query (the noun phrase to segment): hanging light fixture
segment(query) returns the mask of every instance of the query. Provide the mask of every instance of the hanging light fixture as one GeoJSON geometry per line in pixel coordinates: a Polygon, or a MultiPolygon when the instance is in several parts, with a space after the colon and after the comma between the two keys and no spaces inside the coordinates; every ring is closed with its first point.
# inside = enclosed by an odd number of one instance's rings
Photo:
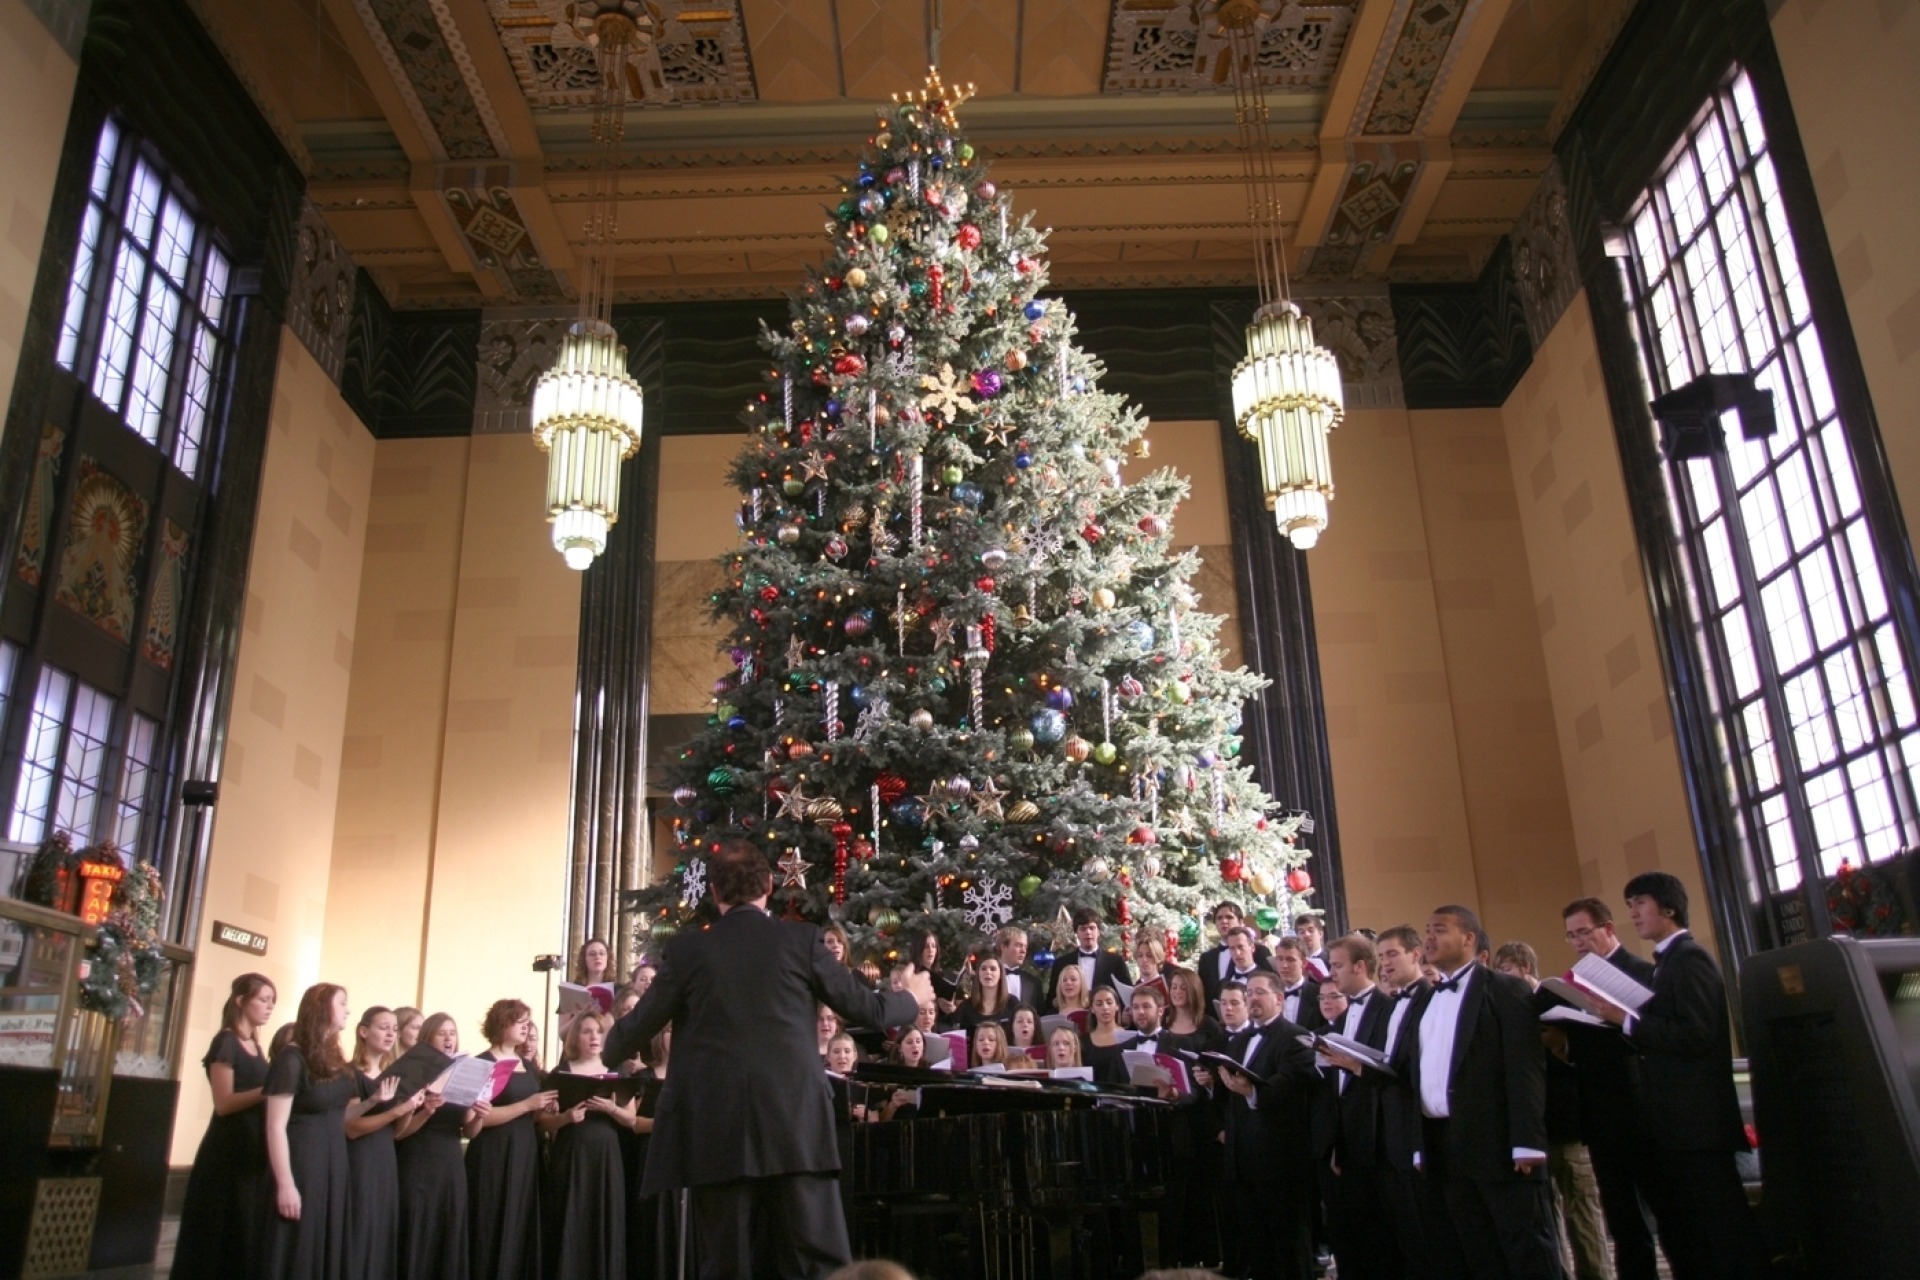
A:
{"type": "Polygon", "coordinates": [[[1269,21],[1258,0],[1220,0],[1213,13],[1226,40],[1247,189],[1260,303],[1246,331],[1246,355],[1233,370],[1232,395],[1238,430],[1257,445],[1266,500],[1280,532],[1302,551],[1313,547],[1326,527],[1333,493],[1328,437],[1345,415],[1338,365],[1332,353],[1314,343],[1311,321],[1292,300],[1282,240],[1281,204],[1268,113],[1258,60],[1260,34],[1269,21]]]}
{"type": "Polygon", "coordinates": [[[581,0],[572,7],[576,34],[595,52],[600,85],[593,116],[594,159],[582,267],[579,316],[563,339],[559,359],[536,382],[531,403],[535,445],[548,454],[547,502],[553,544],[573,570],[585,570],[605,548],[609,531],[618,518],[620,465],[641,447],[644,391],[627,370],[627,352],[611,325],[613,248],[617,218],[617,147],[624,135],[624,114],[635,57],[653,53],[653,21],[641,0],[581,0]]]}

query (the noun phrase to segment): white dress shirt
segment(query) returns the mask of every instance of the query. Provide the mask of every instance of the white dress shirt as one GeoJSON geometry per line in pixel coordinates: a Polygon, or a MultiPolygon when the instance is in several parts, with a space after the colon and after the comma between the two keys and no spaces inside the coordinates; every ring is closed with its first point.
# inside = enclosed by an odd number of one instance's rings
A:
{"type": "MultiPolygon", "coordinates": [[[[1459,978],[1458,989],[1446,990],[1436,986],[1419,1025],[1420,1098],[1423,1115],[1436,1120],[1450,1117],[1450,1091],[1452,1063],[1459,1015],[1464,998],[1478,979],[1478,965],[1470,963],[1443,981],[1459,978]]],[[[1544,1160],[1545,1152],[1515,1146],[1512,1157],[1517,1161],[1524,1159],[1544,1160]]],[[[1421,1162],[1417,1152],[1416,1164],[1421,1162]]]]}
{"type": "MultiPolygon", "coordinates": [[[[1656,961],[1681,937],[1687,935],[1690,931],[1684,928],[1675,931],[1655,945],[1654,954],[1656,961]]],[[[1631,1036],[1636,1020],[1636,1015],[1630,1011],[1622,1022],[1621,1028],[1622,1034],[1631,1036]]]]}
{"type": "MultiPolygon", "coordinates": [[[[1368,1002],[1378,994],[1377,986],[1369,986],[1364,992],[1349,998],[1349,1005],[1337,1030],[1339,1034],[1357,1040],[1364,1012],[1368,1002]]],[[[1343,1094],[1349,1082],[1348,1072],[1340,1071],[1337,1077],[1337,1090],[1343,1094]]]]}
{"type": "Polygon", "coordinates": [[[1020,1002],[1025,1000],[1025,994],[1023,990],[1023,976],[1010,969],[1003,967],[1004,984],[1010,1001],[1020,1002]]]}
{"type": "Polygon", "coordinates": [[[1394,1006],[1389,1018],[1388,1032],[1384,1051],[1390,1058],[1393,1053],[1405,1019],[1413,1001],[1412,994],[1396,994],[1394,1006]]]}
{"type": "Polygon", "coordinates": [[[1282,1006],[1282,1015],[1286,1020],[1297,1024],[1301,1023],[1300,1006],[1306,984],[1304,980],[1285,991],[1282,1006]]]}
{"type": "Polygon", "coordinates": [[[1090,995],[1093,990],[1095,974],[1096,952],[1080,951],[1078,955],[1078,965],[1082,975],[1084,988],[1090,995]]]}

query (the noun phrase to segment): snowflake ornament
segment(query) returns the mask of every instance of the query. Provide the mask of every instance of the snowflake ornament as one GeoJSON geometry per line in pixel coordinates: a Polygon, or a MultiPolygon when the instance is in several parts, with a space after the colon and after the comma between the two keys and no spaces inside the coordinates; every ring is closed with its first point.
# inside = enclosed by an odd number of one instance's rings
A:
{"type": "Polygon", "coordinates": [[[920,404],[923,409],[940,415],[950,422],[956,421],[961,412],[973,412],[978,407],[968,394],[970,383],[957,377],[951,363],[943,363],[937,377],[933,375],[922,376],[919,384],[927,393],[920,398],[920,404]]]}
{"type": "Polygon", "coordinates": [[[963,892],[964,917],[969,927],[983,934],[990,934],[1010,921],[1013,915],[1011,887],[984,876],[963,892]]]}
{"type": "Polygon", "coordinates": [[[707,870],[704,859],[693,859],[687,863],[682,879],[680,906],[690,909],[697,907],[705,895],[707,870]]]}

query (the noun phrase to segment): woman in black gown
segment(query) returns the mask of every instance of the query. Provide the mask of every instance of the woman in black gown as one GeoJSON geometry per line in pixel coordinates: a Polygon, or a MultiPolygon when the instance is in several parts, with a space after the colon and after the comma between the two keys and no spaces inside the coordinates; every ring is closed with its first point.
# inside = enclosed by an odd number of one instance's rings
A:
{"type": "Polygon", "coordinates": [[[519,1050],[534,1026],[528,1004],[509,998],[492,1004],[481,1025],[490,1050],[477,1056],[484,1060],[514,1062],[515,1070],[487,1113],[469,1116],[466,1127],[470,1136],[465,1159],[468,1193],[469,1259],[471,1280],[538,1280],[542,1266],[540,1208],[541,1157],[537,1116],[552,1110],[557,1095],[541,1088],[539,1076],[524,1066],[519,1050]]]}
{"type": "MultiPolygon", "coordinates": [[[[572,1109],[541,1117],[541,1125],[553,1134],[543,1212],[547,1280],[597,1280],[625,1275],[627,1267],[627,1190],[619,1133],[634,1128],[638,1109],[632,1101],[623,1107],[597,1096],[572,1109]]],[[[554,1072],[597,1077],[611,1074],[600,1057],[610,1019],[599,1011],[579,1014],[568,1031],[563,1062],[554,1072]]]]}
{"type": "Polygon", "coordinates": [[[1090,1012],[1087,1030],[1082,1043],[1083,1064],[1093,1069],[1095,1082],[1105,1084],[1126,1084],[1129,1076],[1122,1056],[1132,1034],[1119,1026],[1120,1005],[1117,994],[1110,986],[1103,985],[1095,989],[1090,1001],[1090,1012]]]}
{"type": "MultiPolygon", "coordinates": [[[[399,1280],[468,1280],[467,1186],[460,1141],[468,1109],[445,1104],[438,1093],[429,1092],[422,1104],[397,1131],[397,1169],[399,1180],[399,1280]]],[[[451,1057],[459,1052],[457,1027],[451,1014],[436,1013],[425,1020],[418,1040],[451,1057]]],[[[487,1101],[476,1102],[474,1111],[489,1107],[487,1101]]]]}
{"type": "Polygon", "coordinates": [[[275,1008],[277,993],[269,978],[250,972],[234,979],[223,1013],[221,1026],[203,1060],[213,1097],[214,1111],[192,1167],[183,1201],[172,1274],[186,1280],[237,1280],[259,1274],[258,1261],[254,1254],[258,1213],[267,1186],[263,1099],[269,1064],[260,1036],[275,1008]]]}
{"type": "Polygon", "coordinates": [[[369,1104],[359,1100],[357,1082],[337,1043],[349,1017],[347,993],[338,985],[323,983],[309,988],[302,996],[290,1043],[271,1062],[266,1087],[266,1145],[272,1178],[271,1199],[273,1212],[263,1234],[259,1274],[283,1280],[347,1280],[348,1159],[345,1120],[364,1111],[369,1104]]]}
{"type": "MultiPolygon", "coordinates": [[[[398,1178],[394,1131],[423,1103],[424,1090],[387,1107],[347,1120],[349,1176],[348,1274],[356,1280],[395,1280],[398,1272],[398,1178]]],[[[378,1079],[397,1040],[397,1017],[392,1010],[375,1005],[364,1012],[356,1029],[356,1047],[352,1066],[360,1100],[378,1107],[381,1090],[378,1079]]]]}

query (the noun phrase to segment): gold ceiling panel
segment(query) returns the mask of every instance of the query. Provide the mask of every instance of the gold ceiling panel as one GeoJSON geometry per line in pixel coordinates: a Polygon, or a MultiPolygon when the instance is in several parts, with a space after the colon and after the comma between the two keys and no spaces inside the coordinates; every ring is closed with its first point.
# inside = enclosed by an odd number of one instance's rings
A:
{"type": "MultiPolygon", "coordinates": [[[[637,60],[628,90],[632,102],[648,106],[750,101],[756,96],[738,0],[700,0],[682,5],[671,0],[648,0],[645,6],[658,34],[646,56],[637,60]]],[[[527,104],[536,111],[577,109],[592,104],[599,84],[594,51],[574,25],[576,5],[570,0],[486,0],[527,104]]]]}

